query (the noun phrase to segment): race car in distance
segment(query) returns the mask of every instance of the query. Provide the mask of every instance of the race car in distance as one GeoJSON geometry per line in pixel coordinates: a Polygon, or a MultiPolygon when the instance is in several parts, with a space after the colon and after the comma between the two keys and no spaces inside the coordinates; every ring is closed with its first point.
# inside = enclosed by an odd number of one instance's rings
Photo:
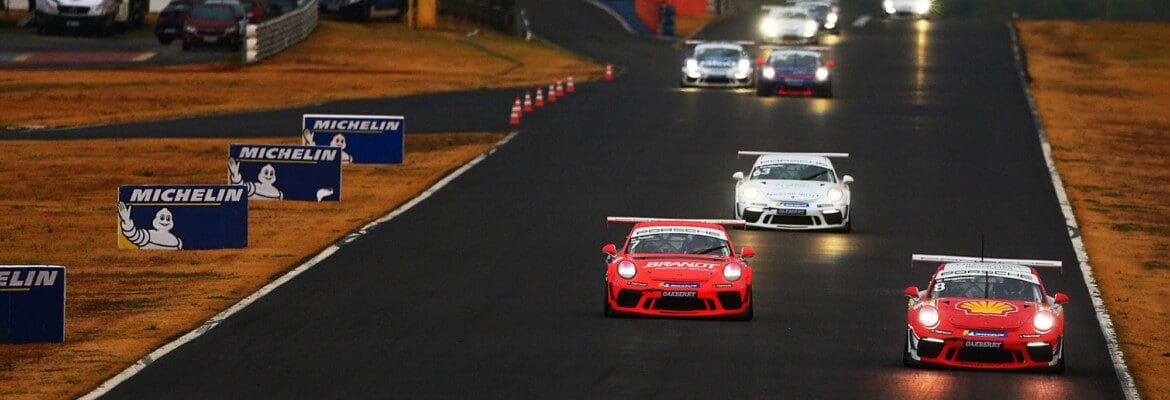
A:
{"type": "Polygon", "coordinates": [[[765,13],[759,24],[759,32],[762,40],[771,43],[791,43],[814,44],[819,42],[819,31],[820,25],[803,7],[789,6],[762,6],[765,13]]]}
{"type": "Polygon", "coordinates": [[[851,197],[849,185],[854,181],[849,174],[839,178],[829,158],[847,158],[848,153],[794,153],[739,151],[739,155],[759,155],[748,176],[736,171],[731,178],[736,181],[734,211],[735,219],[744,221],[749,227],[802,230],[834,229],[843,232],[851,231],[851,197]]]}
{"type": "Polygon", "coordinates": [[[688,40],[686,44],[695,46],[692,51],[684,54],[680,82],[680,86],[685,87],[697,86],[704,87],[749,87],[753,85],[754,70],[751,56],[743,46],[755,44],[749,41],[734,41],[708,42],[704,41],[688,40]]]}
{"type": "Polygon", "coordinates": [[[882,16],[886,18],[893,17],[906,17],[918,19],[924,19],[928,17],[933,5],[931,0],[883,0],[882,6],[886,13],[882,16]]]}
{"type": "Polygon", "coordinates": [[[768,50],[768,55],[760,60],[759,73],[756,80],[757,96],[765,97],[778,94],[785,95],[809,95],[825,98],[832,98],[832,68],[836,66],[834,60],[828,60],[826,54],[828,47],[806,47],[802,48],[786,47],[763,47],[762,50],[768,50]]]}
{"type": "Polygon", "coordinates": [[[608,317],[631,315],[670,317],[719,317],[740,320],[751,320],[753,315],[752,290],[752,271],[746,260],[754,255],[752,248],[744,247],[737,255],[724,226],[743,226],[743,221],[727,220],[692,220],[622,217],[610,217],[606,220],[611,223],[632,223],[633,227],[620,251],[614,244],[607,244],[601,250],[607,257],[605,284],[604,314],[608,317]]]}
{"type": "Polygon", "coordinates": [[[1062,292],[1049,297],[1035,268],[1061,268],[1061,261],[999,259],[915,254],[911,262],[940,263],[928,287],[921,291],[912,285],[903,291],[909,299],[903,361],[906,366],[918,366],[927,364],[984,369],[1042,369],[1053,372],[1063,372],[1065,365],[1063,350],[1064,323],[1063,306],[1070,300],[1062,292]]]}
{"type": "Polygon", "coordinates": [[[839,9],[838,5],[832,2],[819,0],[804,0],[796,3],[796,6],[804,8],[818,23],[822,31],[838,35],[839,31],[838,21],[839,17],[839,9]]]}

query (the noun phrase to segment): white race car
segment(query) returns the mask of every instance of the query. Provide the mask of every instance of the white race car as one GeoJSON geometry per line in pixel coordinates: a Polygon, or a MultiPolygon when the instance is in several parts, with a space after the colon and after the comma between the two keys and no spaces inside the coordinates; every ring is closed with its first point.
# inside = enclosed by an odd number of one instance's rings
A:
{"type": "Polygon", "coordinates": [[[680,86],[685,87],[695,86],[708,87],[749,87],[753,86],[754,69],[751,56],[743,46],[755,44],[750,41],[728,41],[712,42],[689,40],[685,44],[695,46],[693,50],[685,54],[681,68],[680,86]]]}
{"type": "Polygon", "coordinates": [[[733,174],[732,179],[736,181],[734,214],[735,218],[744,220],[749,227],[801,230],[836,230],[848,233],[851,229],[851,197],[849,185],[853,182],[853,177],[846,175],[839,178],[829,158],[848,158],[848,153],[794,153],[739,151],[739,155],[759,155],[747,177],[742,171],[733,174]]]}
{"type": "Polygon", "coordinates": [[[932,0],[883,0],[882,5],[885,14],[882,16],[886,18],[893,17],[905,17],[919,19],[929,18],[929,14],[933,6],[932,0]]]}
{"type": "Polygon", "coordinates": [[[791,43],[814,44],[819,42],[820,24],[805,8],[794,6],[763,6],[762,8],[766,13],[759,23],[759,32],[763,41],[774,43],[791,43]]]}

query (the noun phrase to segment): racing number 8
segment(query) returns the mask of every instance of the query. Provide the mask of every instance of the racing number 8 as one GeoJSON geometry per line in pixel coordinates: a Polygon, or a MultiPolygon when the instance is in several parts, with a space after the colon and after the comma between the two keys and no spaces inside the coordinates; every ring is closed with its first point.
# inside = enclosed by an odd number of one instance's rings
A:
{"type": "Polygon", "coordinates": [[[945,289],[945,282],[939,282],[935,284],[934,291],[937,292],[943,292],[945,289]]]}

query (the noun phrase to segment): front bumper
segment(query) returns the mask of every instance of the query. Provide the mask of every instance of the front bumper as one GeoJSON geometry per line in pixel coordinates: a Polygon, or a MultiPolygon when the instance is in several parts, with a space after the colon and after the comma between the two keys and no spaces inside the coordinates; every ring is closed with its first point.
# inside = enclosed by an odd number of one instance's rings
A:
{"type": "Polygon", "coordinates": [[[35,19],[37,23],[43,26],[49,26],[73,28],[102,26],[110,17],[110,15],[67,14],[53,14],[37,11],[35,14],[35,19]]]}
{"type": "Polygon", "coordinates": [[[714,87],[749,87],[753,85],[753,73],[750,71],[738,75],[734,69],[708,69],[700,68],[698,76],[694,77],[688,75],[688,71],[684,68],[681,72],[681,83],[685,86],[714,87]]]}
{"type": "Polygon", "coordinates": [[[190,45],[235,45],[239,44],[241,37],[238,31],[229,33],[223,32],[200,32],[192,33],[183,29],[182,34],[183,41],[190,45]]]}
{"type": "Polygon", "coordinates": [[[636,276],[634,282],[616,278],[607,282],[606,301],[614,312],[624,314],[669,317],[721,317],[743,315],[751,305],[751,284],[746,282],[722,283],[726,287],[715,287],[716,284],[705,282],[677,282],[669,283],[650,280],[640,281],[636,276]],[[684,297],[668,296],[686,292],[684,297]],[[660,287],[665,283],[673,286],[669,287],[660,287]]]}
{"type": "Polygon", "coordinates": [[[913,327],[907,326],[907,352],[912,360],[923,363],[954,367],[984,369],[1027,369],[1051,367],[1060,363],[1063,356],[1063,335],[1053,332],[1034,338],[1022,338],[1015,332],[1005,332],[1006,336],[1001,338],[973,338],[933,331],[923,333],[922,337],[913,327]],[[999,348],[972,347],[967,345],[967,341],[989,343],[1000,343],[999,348]]]}
{"type": "Polygon", "coordinates": [[[819,207],[817,203],[799,202],[773,202],[766,203],[756,203],[736,202],[736,217],[745,221],[747,225],[751,227],[793,230],[807,230],[836,229],[845,227],[849,221],[849,205],[842,203],[833,203],[826,207],[819,207]]]}

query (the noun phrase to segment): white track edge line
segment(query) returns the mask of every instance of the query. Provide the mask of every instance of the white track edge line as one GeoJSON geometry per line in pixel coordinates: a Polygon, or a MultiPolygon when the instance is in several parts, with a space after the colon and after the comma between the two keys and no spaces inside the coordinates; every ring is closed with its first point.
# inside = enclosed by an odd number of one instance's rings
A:
{"type": "Polygon", "coordinates": [[[514,138],[519,132],[513,131],[486,151],[461,166],[406,203],[337,241],[307,261],[256,291],[182,336],[162,346],[135,362],[120,373],[107,380],[79,399],[86,400],[97,399],[138,373],[154,362],[175,349],[199,337],[217,326],[223,321],[331,256],[344,246],[364,235],[371,229],[400,215],[428,198],[495,152],[514,138]]]}
{"type": "Polygon", "coordinates": [[[1050,144],[1028,81],[1021,54],[1021,46],[1017,30],[1011,21],[1006,23],[1012,40],[1012,49],[1019,78],[1031,112],[1041,145],[1042,150],[1062,212],[1065,218],[1071,243],[1077,256],[1085,284],[1089,292],[1094,309],[1124,395],[1129,400],[1140,400],[1141,398],[1133,378],[1126,364],[1111,318],[1106,309],[1101,292],[1091,268],[1087,251],[1080,233],[1080,229],[1060,176],[1053,159],[1050,144]]]}

